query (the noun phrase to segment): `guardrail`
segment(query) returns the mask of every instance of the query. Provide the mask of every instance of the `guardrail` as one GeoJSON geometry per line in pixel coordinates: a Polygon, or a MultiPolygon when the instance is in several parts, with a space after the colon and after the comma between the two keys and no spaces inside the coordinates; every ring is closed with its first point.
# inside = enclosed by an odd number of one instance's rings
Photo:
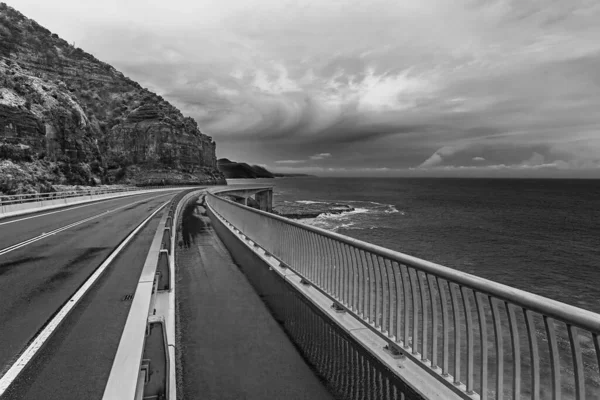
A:
{"type": "Polygon", "coordinates": [[[254,209],[208,194],[207,201],[212,210],[234,226],[244,235],[278,259],[282,268],[289,268],[333,301],[336,307],[351,314],[388,343],[387,347],[391,353],[406,356],[461,397],[467,399],[520,399],[598,398],[600,391],[600,315],[543,297],[358,240],[254,209]]]}
{"type": "Polygon", "coordinates": [[[98,200],[131,195],[141,194],[153,191],[180,189],[185,189],[191,186],[183,186],[162,185],[158,186],[123,187],[119,188],[88,188],[84,190],[79,190],[60,192],[30,194],[26,194],[11,196],[4,196],[4,201],[0,201],[0,219],[8,217],[16,216],[38,211],[60,208],[70,205],[92,202],[98,200]]]}
{"type": "MultiPolygon", "coordinates": [[[[109,188],[91,188],[80,190],[74,190],[51,192],[10,195],[0,195],[0,206],[5,206],[9,205],[60,199],[84,196],[88,196],[115,193],[122,193],[156,188],[159,186],[149,186],[147,187],[131,187],[109,188]]],[[[170,186],[160,186],[160,188],[169,188],[170,186]]],[[[179,186],[171,186],[173,187],[181,187],[179,186]]]]}

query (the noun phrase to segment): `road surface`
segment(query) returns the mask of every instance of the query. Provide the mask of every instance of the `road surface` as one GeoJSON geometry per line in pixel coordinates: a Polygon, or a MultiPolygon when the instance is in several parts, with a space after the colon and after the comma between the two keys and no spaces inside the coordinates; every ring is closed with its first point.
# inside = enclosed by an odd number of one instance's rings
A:
{"type": "MultiPolygon", "coordinates": [[[[177,192],[176,191],[141,194],[0,220],[0,376],[5,375],[34,337],[113,251],[136,227],[177,192]]],[[[1,399],[101,399],[130,305],[129,294],[133,293],[162,212],[152,218],[114,260],[27,366],[2,395],[1,399]]]]}
{"type": "MultiPolygon", "coordinates": [[[[178,192],[173,191],[143,194],[0,220],[0,400],[34,399],[65,400],[76,399],[101,400],[143,265],[164,209],[156,211],[178,192]],[[128,235],[155,213],[126,247],[109,263],[107,268],[39,349],[20,373],[8,379],[20,359],[24,357],[64,308],[69,306],[73,296],[86,282],[128,235]]],[[[198,215],[194,204],[185,211],[183,232],[187,235],[178,247],[177,278],[179,399],[249,399],[328,400],[332,397],[298,352],[231,258],[227,250],[211,228],[208,218],[198,215]]]]}

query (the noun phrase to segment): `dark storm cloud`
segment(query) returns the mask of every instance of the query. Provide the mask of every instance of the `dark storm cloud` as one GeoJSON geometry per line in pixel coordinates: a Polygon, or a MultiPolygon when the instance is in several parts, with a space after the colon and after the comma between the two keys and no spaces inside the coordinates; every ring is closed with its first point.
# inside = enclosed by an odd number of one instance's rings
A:
{"type": "Polygon", "coordinates": [[[598,168],[600,149],[600,24],[600,3],[594,1],[466,0],[451,3],[441,0],[388,0],[329,2],[314,0],[293,3],[270,0],[127,1],[107,0],[102,6],[71,0],[44,4],[31,0],[18,0],[12,4],[59,34],[112,64],[147,87],[158,92],[197,120],[202,130],[218,140],[219,155],[274,166],[276,161],[303,160],[287,167],[332,173],[347,171],[424,173],[428,171],[466,173],[474,169],[515,173],[552,168],[559,170],[588,170],[598,168]],[[310,159],[320,153],[331,153],[331,158],[310,159]]]}

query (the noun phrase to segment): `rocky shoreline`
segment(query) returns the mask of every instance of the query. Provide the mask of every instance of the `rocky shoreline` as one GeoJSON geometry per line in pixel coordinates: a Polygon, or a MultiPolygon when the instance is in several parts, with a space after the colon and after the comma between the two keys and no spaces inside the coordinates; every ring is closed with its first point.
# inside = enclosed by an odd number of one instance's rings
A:
{"type": "Polygon", "coordinates": [[[340,214],[355,211],[355,208],[349,205],[341,203],[310,202],[308,203],[287,203],[275,206],[273,213],[291,219],[305,219],[316,218],[321,215],[326,214],[340,214]]]}

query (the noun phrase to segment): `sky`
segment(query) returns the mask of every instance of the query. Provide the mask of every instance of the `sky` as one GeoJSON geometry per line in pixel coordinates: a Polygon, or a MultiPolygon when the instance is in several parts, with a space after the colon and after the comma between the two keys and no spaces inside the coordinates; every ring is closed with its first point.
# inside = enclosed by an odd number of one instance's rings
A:
{"type": "Polygon", "coordinates": [[[600,0],[120,0],[3,0],[29,17],[171,101],[186,115],[196,118],[201,130],[216,140],[218,157],[258,164],[275,171],[354,176],[600,177],[600,0]]]}

